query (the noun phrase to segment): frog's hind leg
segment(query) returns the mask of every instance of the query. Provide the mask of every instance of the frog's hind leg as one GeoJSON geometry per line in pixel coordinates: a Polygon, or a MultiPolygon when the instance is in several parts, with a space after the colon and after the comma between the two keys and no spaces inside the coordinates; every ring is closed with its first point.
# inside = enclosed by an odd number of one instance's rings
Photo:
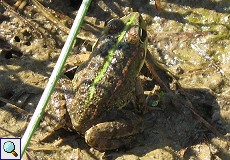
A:
{"type": "Polygon", "coordinates": [[[86,143],[92,147],[102,151],[109,150],[113,150],[119,148],[123,146],[127,146],[128,145],[135,140],[138,134],[143,131],[142,122],[142,118],[136,114],[130,111],[124,110],[120,110],[120,111],[108,113],[111,114],[110,118],[112,119],[117,116],[118,119],[116,121],[115,119],[111,121],[99,123],[95,125],[86,131],[85,138],[86,143]]]}

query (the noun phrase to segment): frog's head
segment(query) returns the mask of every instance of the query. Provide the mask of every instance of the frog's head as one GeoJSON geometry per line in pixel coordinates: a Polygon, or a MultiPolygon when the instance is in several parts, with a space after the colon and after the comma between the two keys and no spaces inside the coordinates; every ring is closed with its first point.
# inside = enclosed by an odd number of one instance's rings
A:
{"type": "Polygon", "coordinates": [[[137,61],[141,61],[139,68],[139,72],[141,68],[142,68],[146,54],[147,46],[147,37],[146,24],[141,15],[141,14],[137,12],[134,12],[130,14],[119,19],[112,19],[109,21],[104,29],[103,34],[106,35],[111,35],[115,37],[117,37],[118,40],[117,41],[121,43],[117,45],[122,47],[123,43],[129,43],[129,46],[137,46],[138,51],[136,52],[132,52],[135,54],[139,54],[138,58],[134,59],[137,61]]]}
{"type": "Polygon", "coordinates": [[[141,14],[137,12],[133,12],[128,15],[123,17],[119,19],[115,18],[107,22],[103,32],[103,34],[117,34],[119,37],[119,33],[120,35],[122,31],[126,31],[126,35],[124,40],[130,41],[130,40],[138,42],[139,41],[144,44],[146,45],[147,38],[146,25],[146,24],[141,15],[141,14]],[[126,29],[124,28],[127,27],[126,29]]]}

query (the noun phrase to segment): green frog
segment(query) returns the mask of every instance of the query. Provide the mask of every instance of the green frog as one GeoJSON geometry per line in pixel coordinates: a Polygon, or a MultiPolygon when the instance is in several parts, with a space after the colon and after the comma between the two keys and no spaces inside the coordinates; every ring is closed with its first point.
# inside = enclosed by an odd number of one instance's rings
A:
{"type": "Polygon", "coordinates": [[[135,110],[127,108],[127,104],[136,97],[137,88],[139,87],[139,73],[143,65],[145,59],[147,38],[146,25],[139,13],[135,12],[118,19],[113,19],[108,22],[103,31],[102,34],[96,43],[90,56],[86,62],[79,66],[72,81],[65,79],[61,79],[57,87],[51,97],[51,100],[46,111],[49,120],[45,120],[45,125],[51,127],[50,130],[55,130],[61,128],[65,128],[76,131],[85,137],[85,140],[88,145],[99,150],[112,150],[128,144],[134,140],[137,134],[143,131],[141,116],[135,110]]]}

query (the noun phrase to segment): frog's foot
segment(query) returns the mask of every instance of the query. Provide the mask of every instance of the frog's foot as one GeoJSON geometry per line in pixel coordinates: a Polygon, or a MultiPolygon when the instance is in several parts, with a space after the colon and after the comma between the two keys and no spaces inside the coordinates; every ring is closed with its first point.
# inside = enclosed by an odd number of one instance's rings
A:
{"type": "MultiPolygon", "coordinates": [[[[85,140],[88,145],[99,150],[105,151],[106,150],[111,150],[116,149],[129,144],[136,139],[136,137],[139,133],[143,131],[142,124],[142,118],[134,113],[129,111],[128,113],[128,111],[124,114],[127,114],[126,117],[122,116],[122,118],[113,121],[100,123],[92,127],[86,131],[85,136],[85,140]]],[[[124,113],[123,111],[122,114],[124,113]]]]}

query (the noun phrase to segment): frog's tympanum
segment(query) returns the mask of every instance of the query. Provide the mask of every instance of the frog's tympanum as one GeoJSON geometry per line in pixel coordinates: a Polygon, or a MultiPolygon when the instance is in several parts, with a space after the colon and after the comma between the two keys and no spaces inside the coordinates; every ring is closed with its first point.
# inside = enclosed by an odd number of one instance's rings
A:
{"type": "Polygon", "coordinates": [[[144,62],[146,51],[146,40],[147,36],[146,31],[145,24],[140,14],[135,12],[120,19],[113,19],[108,22],[102,34],[94,46],[93,51],[88,61],[79,66],[72,81],[62,79],[52,96],[46,112],[48,116],[45,117],[46,125],[53,127],[50,129],[57,129],[62,127],[76,131],[85,137],[85,140],[88,145],[99,150],[112,150],[128,144],[142,131],[142,119],[137,113],[132,110],[128,110],[126,106],[135,96],[137,83],[140,70],[142,67],[144,62]]]}

